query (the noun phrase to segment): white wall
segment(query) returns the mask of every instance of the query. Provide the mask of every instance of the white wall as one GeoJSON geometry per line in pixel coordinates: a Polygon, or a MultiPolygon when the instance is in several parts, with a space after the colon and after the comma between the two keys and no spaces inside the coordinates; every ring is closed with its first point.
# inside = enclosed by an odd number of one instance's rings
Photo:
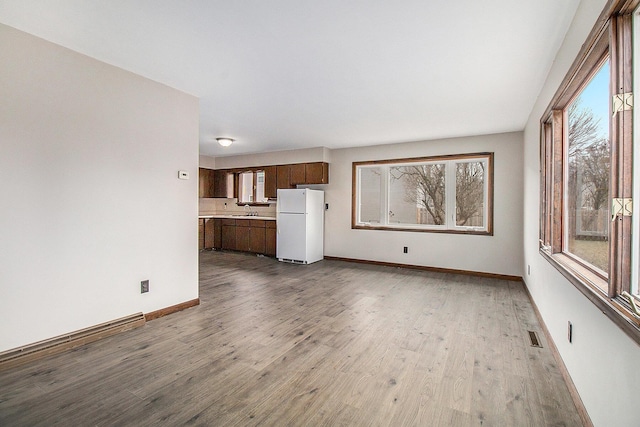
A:
{"type": "Polygon", "coordinates": [[[0,24],[0,194],[3,202],[0,217],[0,351],[13,348],[138,312],[150,312],[198,297],[197,256],[198,99],[0,24]],[[140,294],[140,280],[150,279],[151,292],[140,294]],[[177,180],[178,170],[188,170],[191,180],[177,180]]]}
{"type": "Polygon", "coordinates": [[[578,53],[605,4],[606,0],[583,0],[580,5],[562,46],[559,51],[549,76],[529,119],[524,134],[524,183],[525,187],[524,208],[524,267],[522,274],[595,426],[636,426],[640,423],[637,413],[637,385],[640,381],[640,371],[636,368],[640,357],[640,347],[608,319],[571,284],[560,275],[538,252],[539,218],[539,121],[544,111],[578,53]],[[567,321],[572,321],[574,332],[572,345],[567,340],[567,321]],[[526,265],[531,265],[531,275],[526,275],[526,265]]]}
{"type": "Polygon", "coordinates": [[[215,157],[206,156],[202,155],[199,155],[199,167],[210,169],[215,169],[215,157]]]}
{"type": "Polygon", "coordinates": [[[329,184],[323,187],[329,208],[325,213],[325,255],[331,256],[491,273],[520,276],[522,272],[522,132],[376,146],[336,150],[331,151],[330,178],[329,184]],[[466,153],[494,152],[494,236],[388,231],[358,230],[351,229],[352,171],[352,162],[466,153]],[[403,246],[408,246],[408,254],[403,253],[403,246]]]}
{"type": "MultiPolygon", "coordinates": [[[[325,147],[317,147],[315,148],[258,153],[247,155],[241,155],[221,157],[216,157],[213,163],[215,169],[220,169],[263,166],[298,163],[313,162],[331,162],[331,151],[325,147]]],[[[200,156],[200,163],[201,167],[211,167],[206,165],[211,165],[211,157],[205,156],[200,156]]]]}

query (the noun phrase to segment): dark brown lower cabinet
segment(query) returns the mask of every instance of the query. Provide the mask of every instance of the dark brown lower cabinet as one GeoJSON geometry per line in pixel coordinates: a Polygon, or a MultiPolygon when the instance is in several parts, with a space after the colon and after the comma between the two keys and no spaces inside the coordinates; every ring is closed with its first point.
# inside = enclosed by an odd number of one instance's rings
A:
{"type": "Polygon", "coordinates": [[[236,250],[246,252],[250,252],[250,233],[251,229],[249,220],[237,220],[236,223],[236,250]]]}
{"type": "Polygon", "coordinates": [[[216,249],[221,249],[222,243],[222,219],[215,218],[214,220],[213,218],[213,247],[216,249]]]}
{"type": "Polygon", "coordinates": [[[199,218],[198,227],[198,249],[200,250],[205,249],[205,242],[204,229],[205,231],[204,224],[205,220],[199,218]]]}
{"type": "Polygon", "coordinates": [[[221,226],[221,249],[236,250],[236,229],[235,220],[231,219],[222,219],[221,226]]]}
{"type": "Polygon", "coordinates": [[[270,256],[276,256],[276,236],[277,234],[276,221],[266,221],[265,236],[265,255],[270,256]]]}
{"type": "Polygon", "coordinates": [[[262,254],[266,253],[265,252],[265,220],[250,220],[251,225],[250,230],[250,252],[262,254]]]}
{"type": "MultiPolygon", "coordinates": [[[[276,222],[269,220],[245,219],[238,220],[230,219],[217,219],[219,232],[219,247],[214,237],[213,247],[217,248],[262,254],[270,256],[275,256],[276,252],[276,222]]],[[[216,226],[214,221],[213,234],[215,235],[216,226]]]]}
{"type": "Polygon", "coordinates": [[[216,229],[215,226],[215,219],[212,218],[208,219],[204,219],[203,222],[204,236],[203,249],[212,249],[217,246],[215,246],[216,229]]]}

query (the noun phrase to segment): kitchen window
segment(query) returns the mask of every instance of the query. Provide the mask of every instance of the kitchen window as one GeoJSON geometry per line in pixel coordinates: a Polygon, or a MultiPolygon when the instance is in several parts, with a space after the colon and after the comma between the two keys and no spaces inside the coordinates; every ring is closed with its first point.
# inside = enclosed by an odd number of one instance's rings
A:
{"type": "Polygon", "coordinates": [[[264,171],[249,171],[245,172],[238,173],[238,204],[264,204],[268,203],[268,199],[265,195],[265,189],[264,185],[265,175],[264,171]]]}
{"type": "Polygon", "coordinates": [[[632,223],[631,213],[636,202],[632,197],[633,182],[632,83],[632,37],[634,18],[623,0],[612,5],[613,13],[599,21],[541,120],[540,253],[557,269],[608,316],[638,342],[640,342],[640,319],[635,308],[638,291],[638,262],[632,262],[632,248],[638,249],[638,238],[633,236],[632,229],[639,229],[638,222],[632,223]]]}
{"type": "Polygon", "coordinates": [[[477,153],[471,154],[353,163],[353,177],[352,228],[364,229],[481,234],[492,235],[493,171],[493,153],[477,153]]]}

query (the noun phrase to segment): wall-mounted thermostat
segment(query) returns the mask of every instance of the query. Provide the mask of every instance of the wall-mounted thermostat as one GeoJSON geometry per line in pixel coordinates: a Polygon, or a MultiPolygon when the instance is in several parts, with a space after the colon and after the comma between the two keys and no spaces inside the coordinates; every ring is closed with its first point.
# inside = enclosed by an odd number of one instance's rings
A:
{"type": "Polygon", "coordinates": [[[178,178],[181,179],[185,180],[189,179],[189,175],[187,171],[179,171],[178,178]]]}

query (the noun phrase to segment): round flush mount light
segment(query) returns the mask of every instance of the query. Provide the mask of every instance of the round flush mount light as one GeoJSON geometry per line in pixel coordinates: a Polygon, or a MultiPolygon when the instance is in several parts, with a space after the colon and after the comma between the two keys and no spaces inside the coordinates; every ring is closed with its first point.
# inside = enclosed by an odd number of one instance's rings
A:
{"type": "Polygon", "coordinates": [[[226,147],[230,146],[234,141],[234,139],[223,137],[219,137],[215,139],[217,140],[217,141],[221,146],[226,147]]]}

